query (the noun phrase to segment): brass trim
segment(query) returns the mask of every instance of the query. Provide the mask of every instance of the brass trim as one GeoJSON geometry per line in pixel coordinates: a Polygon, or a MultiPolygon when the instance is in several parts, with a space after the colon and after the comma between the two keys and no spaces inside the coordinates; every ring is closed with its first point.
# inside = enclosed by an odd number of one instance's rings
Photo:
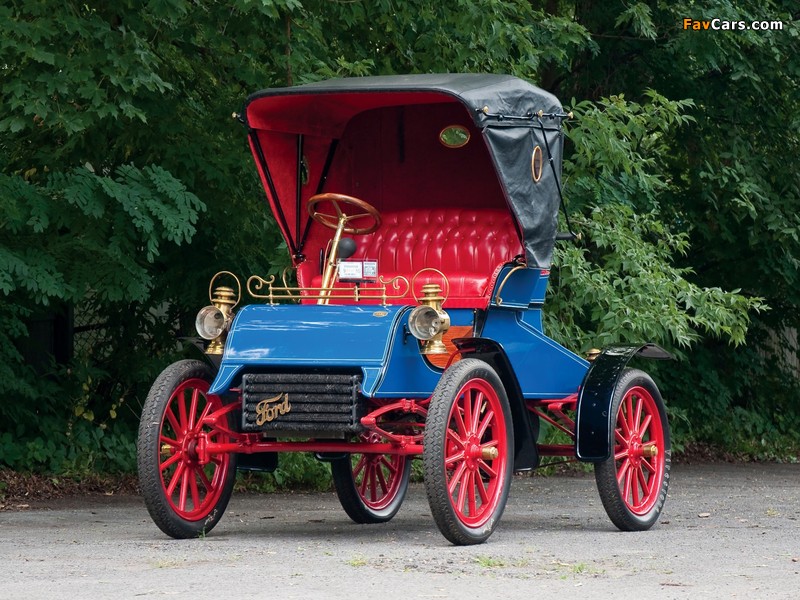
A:
{"type": "Polygon", "coordinates": [[[533,180],[536,184],[540,181],[544,171],[543,154],[540,146],[536,145],[533,150],[531,161],[531,171],[533,180]]]}
{"type": "Polygon", "coordinates": [[[205,350],[206,354],[215,355],[222,355],[224,352],[224,344],[227,337],[228,328],[233,318],[233,309],[241,302],[242,288],[239,278],[233,273],[229,271],[221,271],[212,276],[209,286],[209,297],[211,304],[221,311],[224,316],[226,321],[225,326],[221,334],[217,337],[210,341],[205,350]],[[228,275],[236,282],[237,288],[236,290],[230,287],[220,285],[213,287],[219,276],[228,275]]]}
{"type": "Polygon", "coordinates": [[[653,458],[657,456],[659,452],[657,446],[654,442],[653,444],[647,444],[642,447],[642,456],[646,458],[653,458]]]}
{"type": "Polygon", "coordinates": [[[329,299],[333,300],[342,299],[358,301],[363,300],[381,300],[381,304],[387,305],[388,301],[406,297],[412,286],[404,276],[398,276],[385,281],[381,275],[378,279],[379,287],[366,288],[304,287],[274,286],[276,276],[270,275],[267,279],[254,275],[247,279],[246,289],[252,298],[267,299],[272,306],[283,300],[298,301],[302,299],[329,299]],[[261,292],[266,286],[266,293],[261,292]]]}
{"type": "Polygon", "coordinates": [[[502,298],[499,296],[502,290],[506,283],[513,273],[521,269],[527,268],[527,265],[518,265],[510,270],[504,278],[499,286],[495,295],[495,301],[498,306],[502,306],[502,298]]]}
{"type": "Polygon", "coordinates": [[[291,411],[292,407],[289,400],[289,392],[282,392],[273,397],[262,399],[256,406],[256,425],[260,426],[273,421],[279,416],[285,415],[291,411]]]}
{"type": "MultiPolygon", "coordinates": [[[[426,303],[417,296],[414,291],[414,287],[417,277],[424,272],[428,271],[436,273],[440,275],[445,286],[445,295],[440,299],[443,304],[449,296],[450,289],[449,280],[443,272],[434,268],[428,267],[420,270],[411,278],[411,291],[415,300],[418,304],[422,304],[426,303]]],[[[425,291],[425,286],[423,286],[423,299],[427,298],[425,291]]],[[[440,286],[440,293],[442,289],[440,286]]],[[[442,308],[440,306],[437,310],[442,308]]]]}
{"type": "Polygon", "coordinates": [[[443,308],[443,304],[449,295],[450,288],[448,278],[440,271],[433,268],[425,268],[417,272],[412,279],[411,286],[412,293],[418,304],[434,309],[442,320],[442,330],[430,339],[422,342],[421,350],[421,354],[426,355],[437,355],[448,354],[447,348],[443,341],[443,336],[450,329],[451,321],[449,314],[443,308]],[[422,286],[423,297],[421,299],[417,297],[414,291],[414,284],[418,276],[425,271],[431,271],[439,274],[447,287],[447,293],[442,297],[442,287],[437,283],[429,283],[422,286]]]}
{"type": "MultiPolygon", "coordinates": [[[[219,277],[223,275],[228,275],[235,280],[238,288],[235,302],[230,305],[227,298],[224,303],[229,306],[231,311],[240,302],[241,298],[242,287],[239,278],[233,273],[229,271],[219,271],[211,279],[209,285],[209,299],[212,304],[216,305],[215,298],[216,291],[214,288],[214,283],[217,279],[219,277]]],[[[233,292],[233,288],[221,287],[217,289],[225,289],[233,292]]]]}
{"type": "Polygon", "coordinates": [[[499,456],[499,450],[495,447],[483,447],[481,450],[481,458],[484,460],[496,460],[499,456]]]}

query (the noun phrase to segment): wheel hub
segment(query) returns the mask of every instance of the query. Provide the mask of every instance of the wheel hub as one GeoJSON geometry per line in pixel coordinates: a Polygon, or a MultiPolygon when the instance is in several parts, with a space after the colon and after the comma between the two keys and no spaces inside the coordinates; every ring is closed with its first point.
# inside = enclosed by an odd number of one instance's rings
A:
{"type": "Polygon", "coordinates": [[[187,435],[183,442],[182,447],[183,452],[188,462],[196,462],[199,458],[197,450],[197,438],[193,435],[187,435]]]}
{"type": "Polygon", "coordinates": [[[634,466],[638,466],[641,460],[643,454],[642,449],[641,439],[636,435],[632,435],[629,444],[629,457],[631,462],[634,466]]]}

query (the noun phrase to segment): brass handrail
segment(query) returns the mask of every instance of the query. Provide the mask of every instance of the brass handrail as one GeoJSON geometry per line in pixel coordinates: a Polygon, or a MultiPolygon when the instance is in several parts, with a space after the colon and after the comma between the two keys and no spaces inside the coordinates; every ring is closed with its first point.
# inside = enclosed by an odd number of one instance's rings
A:
{"type": "Polygon", "coordinates": [[[386,305],[389,300],[395,300],[405,297],[411,288],[409,280],[402,276],[397,276],[385,281],[382,276],[378,278],[379,287],[360,288],[357,286],[353,288],[323,287],[301,287],[275,286],[275,275],[270,275],[267,279],[254,275],[247,279],[247,292],[254,298],[267,299],[272,306],[281,300],[289,300],[298,301],[302,299],[317,299],[326,298],[334,300],[353,300],[357,302],[361,300],[381,300],[381,304],[386,305]],[[265,286],[268,292],[262,292],[265,286]]]}
{"type": "Polygon", "coordinates": [[[498,306],[502,306],[502,299],[500,295],[503,288],[513,273],[521,269],[525,269],[528,267],[523,264],[515,267],[510,270],[504,278],[499,286],[495,295],[495,301],[498,306]]]}

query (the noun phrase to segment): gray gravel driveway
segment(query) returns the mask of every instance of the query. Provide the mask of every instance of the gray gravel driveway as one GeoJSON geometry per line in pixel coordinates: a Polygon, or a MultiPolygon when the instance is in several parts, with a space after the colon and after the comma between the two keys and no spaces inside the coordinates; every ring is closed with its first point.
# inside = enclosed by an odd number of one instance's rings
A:
{"type": "Polygon", "coordinates": [[[422,485],[413,484],[401,512],[387,525],[355,525],[349,521],[333,493],[256,495],[235,494],[222,521],[205,539],[176,541],[166,537],[152,524],[140,498],[134,496],[70,498],[27,509],[0,513],[0,596],[3,600],[50,598],[311,598],[621,598],[797,598],[800,594],[800,465],[675,465],[669,497],[661,520],[650,532],[619,533],[605,516],[591,475],[515,478],[501,526],[485,545],[453,547],[435,529],[422,485]]]}

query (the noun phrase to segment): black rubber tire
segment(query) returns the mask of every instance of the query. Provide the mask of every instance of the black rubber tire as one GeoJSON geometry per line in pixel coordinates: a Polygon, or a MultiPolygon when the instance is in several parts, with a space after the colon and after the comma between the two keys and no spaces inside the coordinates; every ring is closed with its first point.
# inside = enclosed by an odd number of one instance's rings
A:
{"type": "Polygon", "coordinates": [[[402,469],[397,482],[392,484],[398,486],[393,491],[393,495],[386,505],[379,508],[372,507],[365,503],[364,499],[358,491],[354,477],[354,468],[352,456],[359,457],[364,455],[348,455],[347,457],[331,462],[332,477],[335,489],[340,502],[347,515],[356,523],[363,524],[374,524],[388,522],[398,513],[407,493],[411,468],[411,460],[407,457],[400,457],[398,467],[402,469]]]}
{"type": "MultiPolygon", "coordinates": [[[[514,436],[511,412],[505,389],[497,373],[486,362],[476,359],[466,358],[456,363],[444,372],[432,395],[423,436],[423,459],[425,488],[433,517],[441,533],[452,543],[458,545],[468,545],[482,543],[490,537],[499,523],[506,504],[513,472],[514,436]],[[450,490],[450,473],[446,466],[446,457],[454,448],[448,448],[448,430],[451,426],[451,412],[463,387],[474,380],[487,383],[496,395],[499,411],[495,411],[496,420],[490,430],[494,436],[494,427],[505,431],[504,438],[496,441],[500,458],[482,460],[486,465],[488,460],[496,474],[496,480],[490,483],[488,491],[491,496],[488,505],[489,514],[482,514],[475,524],[466,522],[469,516],[456,509],[450,490]]],[[[487,471],[478,469],[474,472],[482,483],[487,481],[487,471]]],[[[459,486],[466,485],[463,479],[459,486]]],[[[480,511],[484,510],[483,502],[480,511]]]]}
{"type": "Polygon", "coordinates": [[[624,494],[617,479],[624,460],[616,461],[614,454],[628,450],[628,443],[617,445],[615,431],[611,431],[612,456],[606,461],[595,464],[595,476],[599,494],[606,512],[613,523],[622,531],[643,531],[652,527],[657,521],[663,509],[666,500],[670,477],[671,455],[670,429],[663,399],[655,383],[649,375],[642,371],[628,368],[622,374],[615,390],[611,406],[612,422],[617,427],[623,400],[630,391],[635,399],[635,389],[643,390],[641,399],[642,408],[652,419],[644,440],[637,438],[638,443],[649,441],[659,449],[656,457],[639,457],[638,461],[651,460],[642,468],[630,465],[626,470],[636,474],[638,470],[654,480],[647,479],[650,492],[646,494],[647,501],[642,501],[640,510],[633,510],[632,502],[635,497],[624,494]],[[653,475],[647,475],[650,471],[649,465],[653,466],[653,475]]]}
{"type": "MultiPolygon", "coordinates": [[[[236,473],[236,454],[221,455],[221,464],[226,466],[214,488],[216,497],[212,496],[208,506],[201,505],[201,510],[187,512],[185,516],[178,514],[174,505],[168,498],[161,472],[162,432],[171,427],[166,416],[167,408],[181,385],[190,381],[211,383],[214,376],[212,369],[205,363],[195,360],[183,360],[172,364],[159,375],[152,386],[145,402],[139,428],[137,447],[139,484],[149,514],[157,526],[166,534],[177,539],[200,537],[211,531],[221,518],[228,504],[234,485],[236,473]]],[[[223,404],[219,397],[202,395],[204,401],[223,404]]],[[[233,428],[233,417],[228,415],[228,427],[233,428]]],[[[182,458],[175,463],[187,463],[182,458]]]]}

